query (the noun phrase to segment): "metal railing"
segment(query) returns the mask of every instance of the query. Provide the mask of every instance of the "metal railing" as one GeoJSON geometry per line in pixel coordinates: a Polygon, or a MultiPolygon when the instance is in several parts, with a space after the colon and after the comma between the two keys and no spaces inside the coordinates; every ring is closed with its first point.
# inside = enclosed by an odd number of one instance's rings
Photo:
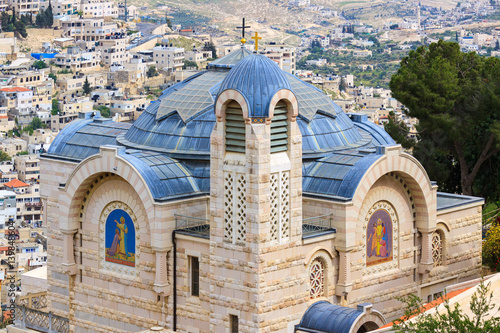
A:
{"type": "Polygon", "coordinates": [[[24,306],[31,309],[42,309],[47,307],[47,292],[40,292],[38,293],[30,293],[24,296],[22,296],[18,297],[17,301],[17,305],[20,306],[24,306]]]}
{"type": "Polygon", "coordinates": [[[36,330],[41,332],[52,333],[69,333],[69,319],[67,318],[55,315],[50,312],[45,312],[38,310],[29,308],[25,306],[16,306],[17,311],[16,312],[15,326],[24,329],[31,329],[36,330]]]}
{"type": "Polygon", "coordinates": [[[176,225],[176,230],[189,235],[197,237],[205,238],[209,239],[210,235],[210,220],[207,219],[194,217],[175,214],[174,216],[176,225]]]}
{"type": "Polygon", "coordinates": [[[33,329],[41,332],[54,333],[69,333],[69,319],[61,316],[55,315],[50,312],[42,311],[47,308],[47,292],[40,292],[38,293],[30,293],[24,296],[18,297],[16,301],[15,326],[24,329],[33,329]]]}
{"type": "Polygon", "coordinates": [[[302,237],[307,238],[314,237],[329,233],[335,233],[336,229],[332,227],[333,219],[333,214],[324,215],[303,219],[302,228],[302,237]]]}

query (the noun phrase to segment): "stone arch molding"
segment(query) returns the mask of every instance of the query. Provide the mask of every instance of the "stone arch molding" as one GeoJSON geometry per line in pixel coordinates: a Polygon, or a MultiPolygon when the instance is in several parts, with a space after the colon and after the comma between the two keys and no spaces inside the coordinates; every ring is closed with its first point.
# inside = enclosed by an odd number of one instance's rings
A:
{"type": "Polygon", "coordinates": [[[274,110],[278,102],[283,101],[285,102],[287,106],[288,116],[290,121],[296,121],[296,117],[298,116],[298,111],[299,111],[297,98],[293,92],[287,89],[279,89],[273,96],[269,104],[268,115],[269,113],[268,120],[269,121],[274,117],[274,110]]]}
{"type": "MultiPolygon", "coordinates": [[[[101,174],[106,172],[121,177],[125,182],[129,183],[136,192],[140,199],[147,215],[148,221],[154,221],[154,200],[145,180],[137,170],[127,161],[118,155],[118,151],[125,148],[112,146],[105,146],[100,149],[99,154],[93,155],[84,160],[78,164],[69,177],[65,186],[61,189],[65,193],[60,195],[59,205],[60,217],[61,215],[60,227],[61,231],[74,232],[79,229],[80,210],[85,193],[90,184],[101,174]]],[[[150,225],[151,232],[155,229],[150,225]]]]}
{"type": "Polygon", "coordinates": [[[219,95],[215,104],[215,112],[218,123],[219,122],[225,121],[227,105],[232,101],[236,101],[242,109],[243,117],[248,124],[250,121],[249,114],[249,110],[248,106],[249,104],[246,98],[238,91],[234,89],[227,89],[219,95]]]}
{"type": "Polygon", "coordinates": [[[400,144],[395,146],[383,147],[378,148],[384,155],[374,163],[370,167],[364,175],[356,189],[353,198],[353,206],[359,211],[365,196],[375,183],[375,182],[386,174],[392,172],[398,173],[408,185],[412,193],[415,204],[415,209],[416,215],[415,220],[418,228],[427,230],[436,228],[436,194],[437,186],[432,185],[430,180],[424,168],[415,158],[408,154],[403,152],[400,144]]]}

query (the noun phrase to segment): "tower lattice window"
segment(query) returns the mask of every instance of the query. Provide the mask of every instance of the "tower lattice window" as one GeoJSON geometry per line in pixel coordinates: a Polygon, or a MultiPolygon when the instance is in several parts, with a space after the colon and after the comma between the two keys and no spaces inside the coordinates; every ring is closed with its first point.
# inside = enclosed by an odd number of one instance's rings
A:
{"type": "Polygon", "coordinates": [[[290,234],[289,232],[290,228],[289,226],[290,220],[289,215],[290,211],[289,206],[290,202],[289,195],[289,171],[270,174],[270,202],[271,206],[270,215],[270,240],[275,240],[282,241],[288,238],[290,234]]]}
{"type": "Polygon", "coordinates": [[[440,232],[436,230],[433,234],[432,239],[432,257],[434,262],[434,266],[437,266],[442,265],[443,261],[443,238],[440,232]]]}
{"type": "Polygon", "coordinates": [[[224,239],[232,243],[245,241],[246,233],[246,179],[244,174],[225,172],[224,175],[224,239]]]}
{"type": "Polygon", "coordinates": [[[325,269],[323,261],[320,259],[316,259],[311,263],[310,270],[310,297],[313,298],[324,296],[325,269]]]}

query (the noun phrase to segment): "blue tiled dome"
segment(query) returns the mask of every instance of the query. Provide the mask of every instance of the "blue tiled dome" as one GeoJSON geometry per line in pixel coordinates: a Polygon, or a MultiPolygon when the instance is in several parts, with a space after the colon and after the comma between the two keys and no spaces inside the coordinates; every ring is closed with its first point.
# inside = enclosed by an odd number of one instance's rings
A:
{"type": "Polygon", "coordinates": [[[221,83],[219,94],[228,89],[238,90],[246,99],[249,107],[249,117],[268,117],[269,105],[272,98],[276,92],[282,89],[286,89],[291,90],[291,86],[284,73],[278,66],[278,65],[268,58],[262,55],[254,54],[243,59],[231,70],[221,83]]]}
{"type": "MultiPolygon", "coordinates": [[[[74,161],[80,161],[98,152],[100,145],[111,145],[124,146],[126,150],[149,152],[153,157],[144,160],[150,161],[161,155],[173,165],[183,166],[183,188],[186,193],[208,193],[210,184],[210,137],[216,122],[214,104],[219,94],[226,89],[235,89],[241,92],[247,100],[253,117],[266,117],[269,101],[279,89],[290,89],[297,98],[299,113],[297,123],[302,136],[302,154],[304,162],[303,186],[306,192],[325,196],[350,196],[352,191],[346,186],[355,182],[348,181],[363,171],[374,160],[366,149],[395,143],[384,130],[367,120],[366,116],[346,113],[319,89],[279,69],[277,65],[262,55],[251,54],[243,49],[211,63],[207,70],[197,74],[165,90],[158,100],[152,102],[133,124],[116,123],[99,117],[78,121],[66,127],[50,147],[47,155],[74,161]],[[325,189],[328,183],[333,189],[325,189]]],[[[159,199],[186,194],[169,191],[164,185],[160,190],[151,189],[159,199]]],[[[127,157],[137,163],[128,152],[127,157]]]]}

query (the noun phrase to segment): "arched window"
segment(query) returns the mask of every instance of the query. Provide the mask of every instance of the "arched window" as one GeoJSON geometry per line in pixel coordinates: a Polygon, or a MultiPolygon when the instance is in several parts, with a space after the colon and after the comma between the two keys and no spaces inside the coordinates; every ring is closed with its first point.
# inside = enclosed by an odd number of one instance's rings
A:
{"type": "Polygon", "coordinates": [[[245,153],[246,142],[245,129],[245,122],[243,116],[242,110],[240,106],[237,102],[232,102],[227,106],[226,113],[225,138],[226,151],[241,153],[245,153]]]}
{"type": "Polygon", "coordinates": [[[441,231],[438,230],[433,233],[432,240],[432,256],[434,264],[435,267],[443,264],[443,236],[441,231]]]}
{"type": "Polygon", "coordinates": [[[325,288],[324,286],[325,280],[325,266],[322,260],[317,258],[312,261],[310,268],[310,298],[315,298],[324,296],[324,292],[325,288]]]}
{"type": "Polygon", "coordinates": [[[287,151],[288,147],[288,118],[286,105],[284,102],[280,102],[275,105],[274,114],[271,124],[271,153],[274,153],[283,151],[287,151]]]}

